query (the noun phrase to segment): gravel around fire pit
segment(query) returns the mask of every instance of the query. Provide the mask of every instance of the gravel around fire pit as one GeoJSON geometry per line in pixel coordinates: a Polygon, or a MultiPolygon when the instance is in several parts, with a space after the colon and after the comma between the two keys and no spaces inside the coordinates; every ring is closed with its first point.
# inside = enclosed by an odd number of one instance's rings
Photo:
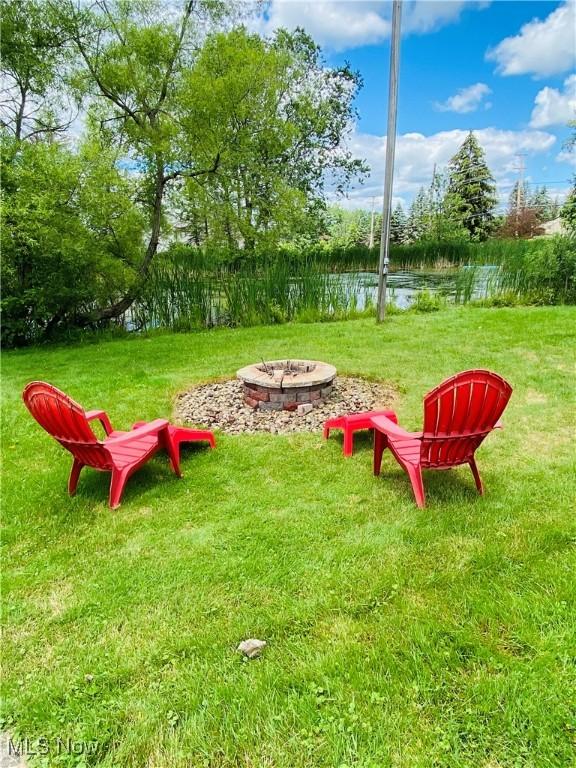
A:
{"type": "Polygon", "coordinates": [[[211,429],[219,429],[230,434],[268,432],[277,434],[321,430],[326,419],[344,414],[390,407],[397,393],[390,385],[379,382],[370,382],[360,378],[338,376],[328,400],[304,415],[295,412],[254,410],[245,404],[243,397],[242,383],[237,380],[201,385],[179,396],[176,405],[176,418],[184,423],[211,429]]]}

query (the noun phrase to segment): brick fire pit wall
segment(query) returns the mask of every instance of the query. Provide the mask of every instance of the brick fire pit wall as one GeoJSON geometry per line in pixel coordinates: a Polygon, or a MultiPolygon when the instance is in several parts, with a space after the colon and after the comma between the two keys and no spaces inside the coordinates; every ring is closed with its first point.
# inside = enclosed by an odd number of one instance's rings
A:
{"type": "Polygon", "coordinates": [[[331,394],[336,372],[335,367],[319,361],[299,360],[281,360],[251,365],[239,370],[236,376],[243,382],[244,400],[251,408],[262,410],[282,410],[293,411],[306,404],[319,405],[331,394]]]}

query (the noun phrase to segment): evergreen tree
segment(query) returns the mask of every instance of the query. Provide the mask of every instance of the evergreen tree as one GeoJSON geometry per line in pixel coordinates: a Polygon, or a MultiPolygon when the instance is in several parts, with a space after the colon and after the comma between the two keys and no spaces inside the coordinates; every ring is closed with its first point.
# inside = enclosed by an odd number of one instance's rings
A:
{"type": "Polygon", "coordinates": [[[400,203],[399,202],[394,210],[393,210],[390,223],[390,238],[392,243],[398,244],[402,244],[406,242],[406,215],[400,203]]]}
{"type": "Polygon", "coordinates": [[[511,217],[525,209],[528,205],[529,198],[528,189],[525,183],[523,182],[516,181],[510,193],[508,201],[508,215],[511,217]]]}
{"type": "Polygon", "coordinates": [[[412,242],[420,240],[426,235],[430,227],[430,196],[422,186],[410,206],[405,229],[407,242],[412,242]]]}
{"type": "Polygon", "coordinates": [[[446,204],[455,212],[473,240],[485,240],[492,231],[494,224],[494,208],[497,202],[494,180],[486,162],[484,151],[471,131],[449,164],[449,181],[446,204]]]}
{"type": "Polygon", "coordinates": [[[530,207],[534,209],[538,221],[545,222],[555,218],[554,213],[554,203],[548,192],[547,188],[544,184],[540,189],[536,188],[530,199],[529,203],[530,207]]]}

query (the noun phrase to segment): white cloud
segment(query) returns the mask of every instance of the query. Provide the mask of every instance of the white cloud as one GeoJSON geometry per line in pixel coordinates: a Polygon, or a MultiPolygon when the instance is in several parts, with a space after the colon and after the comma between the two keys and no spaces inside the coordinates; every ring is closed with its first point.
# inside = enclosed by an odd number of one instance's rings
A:
{"type": "Polygon", "coordinates": [[[557,162],[565,163],[576,167],[576,152],[572,149],[566,149],[559,153],[556,157],[557,162]]]}
{"type": "MultiPolygon", "coordinates": [[[[265,12],[250,25],[264,36],[273,33],[276,28],[284,27],[291,30],[298,26],[302,27],[323,47],[339,51],[371,44],[377,44],[388,38],[390,33],[391,3],[371,0],[270,0],[265,6],[265,12]]],[[[402,33],[425,34],[457,20],[465,6],[483,8],[488,3],[462,0],[416,0],[403,4],[402,33]]]]}
{"type": "Polygon", "coordinates": [[[380,12],[382,5],[378,3],[351,3],[320,0],[309,2],[290,2],[279,0],[271,0],[265,19],[260,19],[260,31],[268,35],[281,26],[291,30],[300,25],[321,45],[337,50],[377,43],[389,37],[390,21],[382,16],[380,12]]]}
{"type": "Polygon", "coordinates": [[[574,0],[567,0],[564,4],[556,9],[544,20],[534,19],[522,26],[518,35],[506,38],[486,54],[486,58],[497,62],[497,71],[503,75],[532,74],[536,77],[544,77],[564,72],[572,68],[576,61],[576,17],[574,0]]]}
{"type": "MultiPolygon", "coordinates": [[[[429,186],[435,165],[438,170],[444,169],[469,133],[464,130],[442,131],[428,136],[420,133],[409,133],[398,136],[396,147],[394,194],[406,202],[410,201],[420,187],[429,186]]],[[[473,132],[485,151],[488,164],[494,174],[498,185],[508,187],[517,162],[515,156],[519,151],[531,155],[547,152],[555,143],[557,137],[544,131],[528,130],[514,131],[487,128],[473,132]]],[[[349,145],[355,156],[365,158],[370,166],[371,172],[364,184],[355,188],[341,204],[349,208],[369,208],[373,196],[381,206],[384,174],[386,137],[355,132],[351,137],[349,145]]]]}
{"type": "Polygon", "coordinates": [[[564,90],[546,87],[539,91],[535,99],[535,106],[532,113],[530,124],[532,128],[543,128],[548,126],[565,124],[569,121],[576,119],[576,75],[571,75],[564,82],[564,90]]]}
{"type": "MultiPolygon", "coordinates": [[[[484,97],[491,93],[491,89],[485,83],[478,83],[458,90],[456,94],[450,97],[444,103],[435,103],[435,108],[439,111],[449,111],[462,114],[476,111],[479,107],[484,97]]],[[[492,105],[488,102],[483,105],[487,108],[492,105]]]]}

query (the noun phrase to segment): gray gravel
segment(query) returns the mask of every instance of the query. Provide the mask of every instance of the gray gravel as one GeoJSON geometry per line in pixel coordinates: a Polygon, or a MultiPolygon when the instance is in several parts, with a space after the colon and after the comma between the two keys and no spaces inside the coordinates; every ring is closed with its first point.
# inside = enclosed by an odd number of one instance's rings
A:
{"type": "Polygon", "coordinates": [[[252,434],[257,432],[284,433],[305,432],[321,430],[326,419],[344,414],[391,407],[396,395],[395,390],[387,383],[366,381],[362,378],[338,376],[332,393],[326,401],[306,415],[299,415],[295,412],[281,411],[255,411],[244,403],[241,383],[237,380],[201,385],[179,396],[176,406],[176,416],[181,422],[211,429],[218,429],[230,434],[252,434]]]}

